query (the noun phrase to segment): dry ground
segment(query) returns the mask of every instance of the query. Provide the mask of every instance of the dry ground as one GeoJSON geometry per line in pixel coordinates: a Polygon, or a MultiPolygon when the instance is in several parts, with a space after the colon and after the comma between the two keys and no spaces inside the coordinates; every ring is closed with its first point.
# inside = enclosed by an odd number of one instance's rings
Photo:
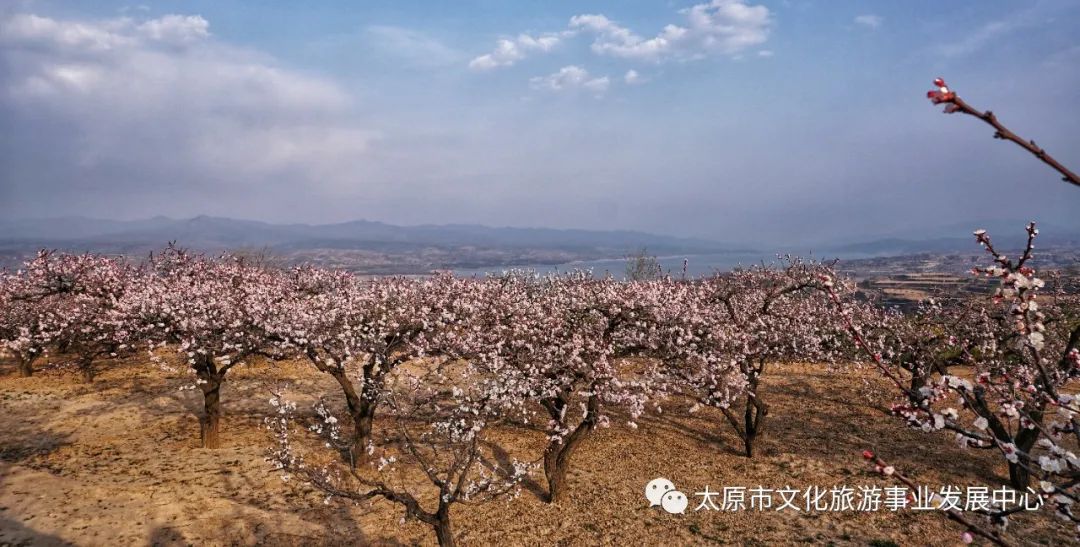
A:
{"type": "MultiPolygon", "coordinates": [[[[293,386],[287,391],[302,403],[322,393],[338,395],[334,381],[298,364],[252,365],[231,371],[222,395],[226,410],[222,450],[197,449],[200,393],[177,389],[191,382],[144,363],[110,363],[92,386],[80,384],[73,375],[47,370],[29,379],[16,378],[12,366],[0,365],[0,545],[226,545],[433,544],[433,535],[424,524],[402,521],[398,506],[380,500],[359,505],[323,504],[322,496],[281,480],[263,459],[272,442],[262,425],[271,386],[286,380],[293,386]]],[[[680,517],[649,508],[642,492],[646,481],[664,475],[691,495],[707,485],[714,491],[724,486],[792,487],[887,484],[867,469],[859,453],[869,447],[925,485],[1002,484],[1007,476],[992,454],[960,451],[947,435],[911,431],[862,402],[863,380],[853,376],[839,376],[817,365],[775,368],[764,389],[774,408],[757,456],[752,461],[740,456],[736,436],[710,412],[686,413],[684,403],[670,401],[662,415],[652,415],[636,430],[618,426],[599,430],[576,452],[566,502],[550,507],[538,498],[540,475],[514,500],[456,507],[453,516],[460,544],[646,545],[719,544],[959,545],[959,531],[938,514],[907,511],[898,513],[688,512],[680,517]]],[[[1025,515],[1013,524],[1017,544],[1068,544],[1064,530],[1042,515],[1025,515]]],[[[529,430],[500,431],[497,440],[510,457],[535,460],[543,450],[543,434],[529,430]]]]}

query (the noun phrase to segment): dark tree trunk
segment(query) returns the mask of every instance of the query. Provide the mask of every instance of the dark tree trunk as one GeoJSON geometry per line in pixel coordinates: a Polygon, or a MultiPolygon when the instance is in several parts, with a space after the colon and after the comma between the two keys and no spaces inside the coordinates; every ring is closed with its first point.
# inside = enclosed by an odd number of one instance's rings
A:
{"type": "Polygon", "coordinates": [[[307,353],[308,357],[320,370],[329,374],[336,380],[341,388],[346,400],[348,412],[352,421],[353,428],[349,449],[349,459],[353,466],[358,466],[368,461],[367,449],[371,439],[374,418],[377,410],[379,393],[382,389],[383,372],[377,371],[374,356],[364,365],[361,389],[357,390],[355,385],[349,378],[342,366],[326,366],[314,348],[308,348],[307,353]]]}
{"type": "Polygon", "coordinates": [[[215,449],[220,448],[220,424],[222,413],[220,398],[220,391],[224,378],[224,373],[217,370],[212,357],[202,355],[196,365],[197,376],[201,382],[200,387],[204,397],[204,414],[200,419],[201,433],[201,444],[203,448],[215,449]]]}
{"type": "Polygon", "coordinates": [[[368,461],[368,446],[370,443],[376,406],[375,402],[363,398],[357,411],[353,413],[352,417],[354,424],[353,437],[351,441],[350,454],[353,465],[357,466],[368,461]]]}
{"type": "MultiPolygon", "coordinates": [[[[586,437],[596,426],[598,418],[599,404],[598,396],[594,393],[588,400],[585,413],[582,420],[570,434],[562,439],[550,442],[544,454],[544,466],[545,474],[548,484],[548,503],[556,503],[565,496],[566,478],[572,456],[576,449],[586,437]]],[[[554,419],[559,420],[567,403],[567,396],[562,396],[545,404],[554,419]]]]}
{"type": "Polygon", "coordinates": [[[324,368],[338,383],[341,388],[346,400],[348,412],[352,420],[353,430],[349,452],[350,461],[354,466],[358,466],[367,459],[366,447],[370,438],[372,420],[375,408],[367,409],[364,404],[354,385],[347,375],[344,368],[324,368]]]}
{"type": "Polygon", "coordinates": [[[20,357],[18,360],[18,369],[20,377],[31,377],[33,373],[33,363],[35,359],[33,357],[29,358],[24,358],[20,357]]]}
{"type": "MultiPolygon", "coordinates": [[[[1025,491],[1030,484],[1030,473],[1029,469],[1031,465],[1030,452],[1040,435],[1039,428],[1022,429],[1015,437],[1018,461],[1015,463],[1009,462],[1009,468],[1010,482],[1013,488],[1019,491],[1025,491]]],[[[1038,409],[1031,413],[1031,418],[1041,421],[1042,415],[1042,409],[1038,409]]]]}
{"type": "Polygon", "coordinates": [[[448,507],[444,508],[440,507],[439,511],[435,516],[435,521],[432,525],[436,533],[438,543],[440,547],[453,547],[455,544],[448,507]]]}
{"type": "Polygon", "coordinates": [[[768,406],[761,400],[759,392],[759,381],[764,368],[764,362],[748,376],[749,387],[744,412],[744,426],[743,430],[744,452],[745,456],[749,458],[753,457],[753,452],[754,443],[758,435],[763,431],[768,410],[768,406]]]}
{"type": "Polygon", "coordinates": [[[78,368],[81,374],[83,382],[88,384],[94,382],[95,372],[93,366],[93,356],[80,356],[78,363],[78,368]]]}
{"type": "Polygon", "coordinates": [[[744,414],[744,434],[743,438],[744,444],[744,455],[750,459],[753,455],[753,443],[757,433],[754,420],[753,392],[751,391],[747,396],[744,414]]]}
{"type": "Polygon", "coordinates": [[[1026,456],[1021,455],[1019,463],[1009,463],[1009,471],[1010,483],[1013,488],[1018,491],[1026,491],[1030,483],[1030,473],[1028,469],[1020,464],[1028,464],[1026,456]]]}
{"type": "Polygon", "coordinates": [[[220,422],[222,413],[220,401],[220,394],[221,378],[214,380],[210,380],[207,384],[203,384],[204,404],[204,415],[201,421],[201,439],[203,448],[215,449],[220,448],[220,422]]]}
{"type": "MultiPolygon", "coordinates": [[[[1030,451],[1042,433],[1040,428],[1021,429],[1014,437],[1001,421],[995,413],[991,411],[985,399],[985,389],[981,386],[976,386],[973,391],[974,399],[971,406],[977,415],[987,420],[990,433],[994,436],[998,443],[1012,443],[1016,448],[1018,461],[1008,463],[1011,487],[1019,491],[1025,491],[1030,483],[1030,451]]],[[[1028,419],[1037,424],[1041,424],[1046,403],[1039,402],[1028,412],[1028,419]]]]}
{"type": "Polygon", "coordinates": [[[753,449],[756,438],[761,434],[764,429],[768,408],[764,403],[752,397],[748,397],[744,415],[744,433],[743,437],[744,445],[744,453],[746,457],[751,458],[754,453],[753,449]]]}

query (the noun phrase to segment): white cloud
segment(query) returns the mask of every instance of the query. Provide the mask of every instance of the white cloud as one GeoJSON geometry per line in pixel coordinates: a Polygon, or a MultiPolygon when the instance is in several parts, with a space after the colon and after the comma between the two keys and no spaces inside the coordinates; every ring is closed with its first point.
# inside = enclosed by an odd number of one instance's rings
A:
{"type": "Polygon", "coordinates": [[[646,38],[621,25],[602,14],[582,14],[571,17],[567,29],[557,33],[548,33],[535,38],[524,33],[514,39],[500,39],[493,52],[476,57],[469,64],[469,68],[479,71],[511,66],[533,52],[549,52],[564,39],[580,34],[589,34],[595,37],[590,49],[596,54],[640,61],[659,62],[671,59],[696,59],[712,54],[739,56],[744,50],[767,41],[772,24],[771,12],[764,5],[751,5],[742,0],[712,0],[680,11],[687,21],[682,25],[668,24],[654,37],[646,38]]]}
{"type": "Polygon", "coordinates": [[[648,80],[640,75],[636,70],[630,69],[625,74],[623,79],[626,84],[631,85],[635,85],[644,83],[648,80]]]}
{"type": "Polygon", "coordinates": [[[692,59],[715,53],[734,56],[748,48],[766,42],[772,22],[768,8],[761,5],[751,6],[739,0],[713,0],[708,3],[695,5],[679,12],[686,16],[686,26],[668,24],[654,37],[646,39],[600,14],[579,15],[571,18],[569,25],[571,29],[586,31],[596,35],[592,48],[595,53],[634,60],[657,62],[669,59],[692,59]]]}
{"type": "Polygon", "coordinates": [[[686,34],[686,29],[668,24],[658,36],[647,40],[612,21],[603,15],[580,15],[572,17],[570,21],[570,28],[590,31],[598,36],[591,46],[593,51],[598,54],[641,60],[657,60],[671,51],[676,41],[681,40],[686,34]]]}
{"type": "Polygon", "coordinates": [[[870,14],[859,15],[854,18],[854,23],[861,26],[872,29],[877,29],[881,27],[885,19],[881,16],[870,14]]]}
{"type": "Polygon", "coordinates": [[[535,77],[530,80],[531,86],[535,89],[544,89],[557,92],[563,91],[584,90],[591,92],[595,95],[602,96],[610,86],[610,80],[607,76],[596,78],[590,77],[588,71],[576,65],[570,65],[564,67],[552,74],[542,77],[535,77]]]}
{"type": "Polygon", "coordinates": [[[0,21],[0,43],[22,45],[38,44],[47,47],[51,44],[71,48],[82,48],[89,51],[105,51],[138,44],[181,45],[192,43],[210,37],[208,20],[196,15],[169,15],[139,23],[130,18],[120,18],[91,22],[60,21],[31,14],[17,14],[0,21]]]}
{"type": "Polygon", "coordinates": [[[208,22],[200,16],[171,15],[142,21],[126,18],[85,21],[55,19],[20,13],[0,21],[0,70],[6,77],[0,88],[0,108],[40,125],[26,128],[26,139],[48,142],[70,154],[69,176],[91,178],[119,172],[130,178],[181,184],[186,180],[255,186],[284,175],[308,185],[343,183],[343,174],[365,155],[376,134],[350,122],[353,108],[351,96],[333,82],[284,68],[267,56],[221,43],[211,36],[208,22]]]}
{"type": "Polygon", "coordinates": [[[135,43],[138,39],[131,31],[131,19],[119,19],[104,21],[94,24],[87,24],[76,22],[59,22],[52,19],[31,14],[17,14],[0,22],[0,43],[27,46],[37,45],[70,48],[78,48],[91,52],[108,50],[135,43]],[[116,31],[127,29],[125,33],[116,31]]]}
{"type": "Polygon", "coordinates": [[[200,16],[167,15],[160,18],[147,21],[136,27],[139,32],[151,40],[164,43],[183,44],[189,43],[209,37],[209,22],[200,16]]]}
{"type": "Polygon", "coordinates": [[[478,56],[470,61],[469,68],[478,71],[484,71],[502,67],[508,67],[525,57],[528,52],[549,52],[560,43],[562,37],[558,34],[549,33],[534,37],[527,34],[521,34],[512,40],[504,38],[497,41],[495,50],[491,53],[478,56]]]}
{"type": "Polygon", "coordinates": [[[758,56],[760,57],[767,58],[772,57],[776,54],[771,50],[762,50],[758,51],[758,56]]]}

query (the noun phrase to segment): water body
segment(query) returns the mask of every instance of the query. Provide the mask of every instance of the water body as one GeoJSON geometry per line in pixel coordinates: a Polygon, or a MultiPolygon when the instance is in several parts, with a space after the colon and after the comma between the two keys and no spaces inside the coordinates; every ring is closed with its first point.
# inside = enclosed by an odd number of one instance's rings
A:
{"type": "MultiPolygon", "coordinates": [[[[688,277],[706,276],[719,272],[725,272],[740,267],[746,267],[763,264],[778,264],[778,253],[744,252],[713,254],[657,257],[663,271],[677,277],[682,274],[684,258],[688,277]]],[[[609,273],[618,278],[625,277],[627,259],[603,259],[605,260],[579,261],[557,264],[493,267],[453,270],[456,276],[483,276],[489,274],[497,275],[511,269],[524,269],[543,274],[584,269],[590,270],[597,275],[609,273]]],[[[875,256],[870,254],[848,253],[841,257],[831,255],[822,257],[806,252],[792,254],[819,261],[841,258],[850,260],[875,256]]]]}

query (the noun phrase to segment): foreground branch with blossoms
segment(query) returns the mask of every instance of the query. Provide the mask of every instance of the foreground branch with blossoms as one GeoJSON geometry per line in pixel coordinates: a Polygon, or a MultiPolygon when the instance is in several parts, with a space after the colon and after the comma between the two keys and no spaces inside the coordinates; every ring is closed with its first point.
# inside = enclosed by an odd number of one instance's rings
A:
{"type": "MultiPolygon", "coordinates": [[[[824,287],[856,345],[893,388],[900,399],[891,412],[924,431],[950,430],[962,446],[997,451],[1008,465],[1010,483],[1016,490],[1027,490],[1035,483],[1039,497],[1063,520],[1074,525],[1080,537],[1080,517],[1073,508],[1080,499],[1080,458],[1067,446],[1080,444],[1080,401],[1071,393],[1080,374],[1080,302],[1076,297],[1057,294],[1045,295],[1045,284],[1033,267],[1035,241],[1039,233],[1033,221],[1026,226],[1026,243],[1015,260],[997,248],[984,229],[974,231],[976,241],[992,259],[991,265],[974,268],[972,274],[998,280],[998,287],[989,301],[944,307],[931,301],[912,316],[902,316],[883,310],[858,310],[843,303],[831,278],[824,277],[824,287]],[[970,367],[974,382],[956,373],[955,367],[970,367]]],[[[1030,141],[1024,141],[999,123],[993,112],[978,112],[962,100],[938,78],[928,96],[934,104],[946,104],[946,112],[973,115],[996,128],[995,137],[1013,141],[1062,174],[1067,182],[1080,185],[1077,176],[1030,141]]],[[[1008,524],[1008,513],[986,514],[989,529],[951,512],[949,518],[966,526],[965,539],[969,543],[972,533],[1004,545],[1000,534],[1008,524]]],[[[867,457],[880,462],[878,458],[870,452],[867,457]]],[[[903,481],[903,476],[886,473],[903,481]]]]}
{"type": "MultiPolygon", "coordinates": [[[[977,274],[998,278],[1000,285],[987,306],[996,306],[1000,313],[995,314],[989,309],[962,312],[961,317],[978,316],[978,321],[956,322],[954,313],[940,313],[938,306],[929,308],[934,316],[897,317],[880,311],[877,315],[855,314],[843,304],[829,279],[824,286],[857,345],[894,388],[901,400],[892,406],[893,413],[923,431],[951,430],[962,447],[996,450],[1008,465],[1011,485],[1018,490],[1025,490],[1035,481],[1040,493],[1062,519],[1080,524],[1072,505],[1080,499],[1080,459],[1064,444],[1070,439],[1080,442],[1080,401],[1063,390],[1080,375],[1080,307],[1074,297],[1038,298],[1044,284],[1029,265],[1037,231],[1033,223],[1028,225],[1028,244],[1015,262],[996,250],[984,230],[974,234],[997,264],[973,270],[977,274]],[[975,382],[955,374],[953,366],[971,367],[975,382]],[[927,352],[927,339],[935,341],[927,352]],[[911,329],[912,322],[923,327],[911,329]]],[[[1002,527],[1007,524],[1007,515],[999,515],[992,523],[1002,527]]]]}

